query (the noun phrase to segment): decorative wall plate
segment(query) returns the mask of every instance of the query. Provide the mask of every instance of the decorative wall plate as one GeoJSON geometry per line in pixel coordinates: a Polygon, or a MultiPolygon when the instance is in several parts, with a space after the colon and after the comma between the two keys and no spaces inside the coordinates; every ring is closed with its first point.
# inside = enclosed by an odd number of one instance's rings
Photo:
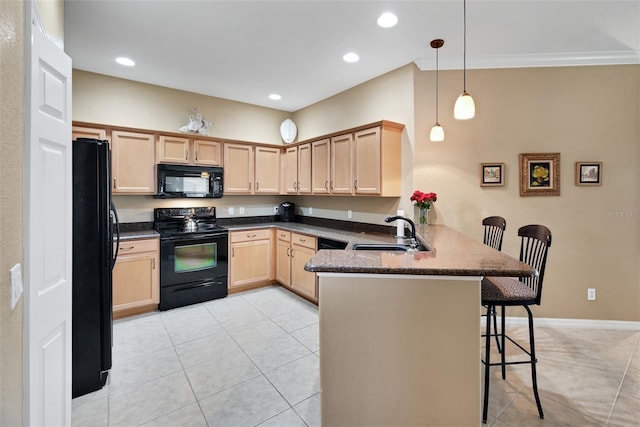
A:
{"type": "Polygon", "coordinates": [[[297,128],[294,122],[290,119],[285,119],[280,126],[280,133],[283,140],[287,144],[292,142],[296,139],[297,133],[297,128]]]}

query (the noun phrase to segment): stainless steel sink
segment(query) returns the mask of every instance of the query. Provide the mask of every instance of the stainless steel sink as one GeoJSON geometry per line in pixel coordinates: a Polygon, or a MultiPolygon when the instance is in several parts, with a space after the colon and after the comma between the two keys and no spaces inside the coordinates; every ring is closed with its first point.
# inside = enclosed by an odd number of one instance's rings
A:
{"type": "MultiPolygon", "coordinates": [[[[379,243],[362,243],[360,244],[354,244],[351,249],[354,250],[380,251],[410,251],[412,247],[408,244],[379,243]]],[[[422,245],[418,245],[416,249],[418,251],[428,251],[429,249],[422,245]]]]}

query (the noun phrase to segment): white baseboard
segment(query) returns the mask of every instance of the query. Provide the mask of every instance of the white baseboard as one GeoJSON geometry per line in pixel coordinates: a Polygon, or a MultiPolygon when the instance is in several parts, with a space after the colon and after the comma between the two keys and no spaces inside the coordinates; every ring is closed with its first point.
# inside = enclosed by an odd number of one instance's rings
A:
{"type": "MultiPolygon", "coordinates": [[[[599,329],[622,330],[640,331],[640,322],[630,321],[599,320],[585,319],[571,319],[549,318],[536,318],[534,315],[534,326],[539,327],[570,328],[583,329],[599,329]]],[[[516,326],[526,326],[528,321],[526,317],[506,317],[506,324],[516,326]]]]}

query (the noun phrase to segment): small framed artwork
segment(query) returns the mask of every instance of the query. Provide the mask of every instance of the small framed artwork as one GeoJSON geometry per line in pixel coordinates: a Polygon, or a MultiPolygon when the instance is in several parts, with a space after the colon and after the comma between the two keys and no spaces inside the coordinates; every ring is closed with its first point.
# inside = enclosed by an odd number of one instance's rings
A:
{"type": "Polygon", "coordinates": [[[481,163],[481,187],[505,186],[504,175],[504,163],[481,163]]]}
{"type": "Polygon", "coordinates": [[[520,153],[520,197],[535,196],[560,196],[560,153],[520,153]]]}
{"type": "Polygon", "coordinates": [[[598,186],[602,184],[602,162],[576,162],[575,184],[581,186],[598,186]]]}

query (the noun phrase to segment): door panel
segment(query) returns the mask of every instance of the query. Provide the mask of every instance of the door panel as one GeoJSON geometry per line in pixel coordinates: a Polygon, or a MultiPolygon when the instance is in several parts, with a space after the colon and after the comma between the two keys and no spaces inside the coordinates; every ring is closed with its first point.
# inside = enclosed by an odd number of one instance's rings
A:
{"type": "Polygon", "coordinates": [[[30,76],[27,85],[27,116],[24,122],[30,124],[24,152],[25,181],[24,185],[25,205],[25,282],[24,369],[24,425],[71,425],[71,324],[72,302],[72,197],[71,60],[63,51],[46,37],[37,18],[36,5],[33,1],[28,11],[31,17],[25,40],[31,40],[28,50],[26,71],[30,76]]]}

